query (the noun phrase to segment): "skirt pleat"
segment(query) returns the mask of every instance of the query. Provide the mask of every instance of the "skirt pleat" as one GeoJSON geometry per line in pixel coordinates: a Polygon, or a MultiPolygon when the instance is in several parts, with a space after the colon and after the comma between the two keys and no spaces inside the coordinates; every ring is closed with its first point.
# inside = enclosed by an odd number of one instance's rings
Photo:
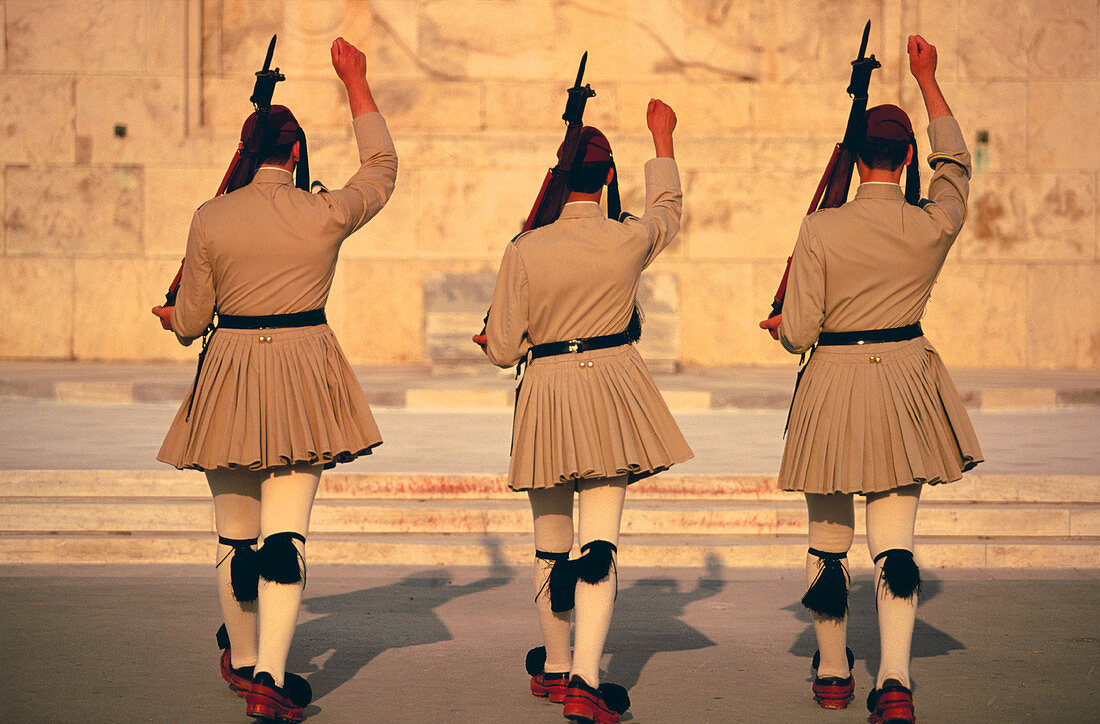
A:
{"type": "Polygon", "coordinates": [[[632,482],[694,457],[643,362],[632,345],[610,349],[541,358],[528,365],[517,399],[509,480],[510,487],[517,490],[550,487],[580,480],[629,475],[632,482]]]}
{"type": "Polygon", "coordinates": [[[351,461],[381,443],[381,437],[360,385],[327,324],[312,327],[255,331],[220,329],[212,335],[193,395],[185,399],[173,422],[157,458],[180,469],[246,468],[256,470],[296,464],[333,464],[351,461]]]}
{"type": "Polygon", "coordinates": [[[792,404],[787,439],[779,475],[779,488],[822,494],[884,491],[915,483],[951,483],[984,458],[962,401],[936,351],[924,337],[909,341],[851,346],[829,346],[816,349],[805,369],[792,404]]]}

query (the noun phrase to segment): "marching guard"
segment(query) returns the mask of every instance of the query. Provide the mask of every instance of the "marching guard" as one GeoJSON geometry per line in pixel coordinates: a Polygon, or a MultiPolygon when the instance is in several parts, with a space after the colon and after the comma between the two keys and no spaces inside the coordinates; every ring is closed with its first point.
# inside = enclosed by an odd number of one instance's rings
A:
{"type": "Polygon", "coordinates": [[[897,106],[881,105],[866,111],[866,140],[859,145],[857,167],[861,182],[853,201],[807,215],[797,236],[782,313],[761,323],[792,353],[810,353],[794,395],[779,479],[781,489],[804,492],[809,515],[808,590],[802,602],[811,610],[819,649],[814,658],[813,696],[823,708],[845,708],[854,695],[853,653],[845,647],[849,580],[846,556],[854,537],[853,494],[865,495],[867,544],[875,565],[875,587],[881,649],[879,672],[866,702],[872,724],[915,721],[909,672],[910,649],[921,576],[913,557],[914,524],[922,485],[954,482],[984,458],[962,402],[938,354],[921,330],[920,321],[933,286],[965,219],[971,161],[961,132],[935,80],[937,50],[920,36],[909,36],[909,64],[927,107],[933,174],[926,199],[919,200],[916,142],[909,117],[897,106]],[[898,182],[906,166],[907,186],[915,193],[905,195],[898,182]]]}
{"type": "MultiPolygon", "coordinates": [[[[304,588],[306,538],[313,501],[323,469],[368,453],[382,441],[363,392],[325,318],[324,309],[342,242],[380,211],[394,190],[398,159],[384,119],[379,113],[366,78],[366,56],[340,37],[331,47],[332,64],[347,91],[361,166],[343,188],[310,194],[305,135],[291,112],[283,106],[257,106],[242,131],[242,152],[260,168],[237,189],[208,201],[194,215],[174,305],[153,310],[185,345],[203,336],[204,346],[194,386],[172,423],[157,459],[179,468],[204,470],[212,493],[218,537],[217,562],[218,589],[225,624],[219,635],[222,676],[245,701],[249,716],[297,723],[313,695],[305,678],[284,671],[304,588]]],[[[240,154],[227,175],[227,182],[237,171],[240,154]]]]}

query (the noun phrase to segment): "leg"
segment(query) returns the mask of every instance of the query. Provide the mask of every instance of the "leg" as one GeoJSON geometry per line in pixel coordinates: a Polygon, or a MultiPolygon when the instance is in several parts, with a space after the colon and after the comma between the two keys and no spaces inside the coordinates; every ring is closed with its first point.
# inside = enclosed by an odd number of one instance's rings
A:
{"type": "MultiPolygon", "coordinates": [[[[612,615],[617,588],[617,577],[615,548],[605,548],[601,554],[597,545],[590,555],[610,555],[609,565],[605,577],[600,564],[600,579],[590,584],[582,577],[577,580],[575,595],[576,622],[573,664],[571,674],[579,676],[591,687],[599,686],[599,666],[612,615]]],[[[594,542],[603,541],[617,547],[623,506],[627,484],[626,476],[579,483],[579,537],[582,554],[588,554],[588,547],[594,542]]]]}
{"type": "Polygon", "coordinates": [[[229,637],[232,667],[238,669],[255,665],[257,655],[257,627],[256,616],[257,604],[254,594],[249,601],[241,601],[233,594],[232,573],[235,555],[247,555],[243,549],[249,546],[234,547],[220,541],[231,540],[243,542],[256,538],[260,532],[260,486],[261,474],[246,470],[217,469],[205,472],[213,496],[216,528],[220,540],[217,549],[217,573],[219,598],[227,632],[229,637]]]}
{"type": "Polygon", "coordinates": [[[811,611],[820,656],[817,673],[819,677],[848,678],[851,669],[846,654],[846,618],[848,570],[846,557],[830,556],[824,558],[816,553],[846,554],[852,543],[854,532],[854,507],[852,494],[833,493],[828,495],[806,494],[809,522],[809,546],[811,550],[807,556],[806,570],[808,590],[807,599],[816,588],[833,605],[824,607],[831,610],[832,615],[811,611]]]}
{"type": "Polygon", "coordinates": [[[916,611],[919,574],[912,559],[914,525],[922,485],[917,484],[901,487],[887,492],[867,494],[867,535],[870,554],[876,561],[876,591],[881,647],[881,662],[875,688],[881,688],[885,679],[894,679],[909,688],[909,664],[911,643],[916,611]]]}
{"type": "Polygon", "coordinates": [[[569,672],[571,664],[569,640],[572,611],[553,612],[551,606],[551,598],[548,584],[551,571],[555,563],[554,557],[567,558],[573,544],[574,534],[572,517],[573,507],[573,488],[567,484],[528,491],[534,522],[534,539],[536,554],[534,561],[535,604],[544,641],[546,658],[543,670],[549,673],[569,672]]]}
{"type": "Polygon", "coordinates": [[[259,587],[259,642],[256,672],[269,672],[277,686],[283,686],[286,660],[296,625],[305,579],[290,583],[276,582],[283,577],[266,572],[273,567],[285,571],[298,567],[300,558],[302,575],[305,569],[304,541],[276,534],[293,533],[304,538],[308,532],[310,514],[322,470],[321,466],[300,465],[272,470],[261,486],[261,531],[264,537],[264,545],[259,552],[261,576],[259,587]]]}

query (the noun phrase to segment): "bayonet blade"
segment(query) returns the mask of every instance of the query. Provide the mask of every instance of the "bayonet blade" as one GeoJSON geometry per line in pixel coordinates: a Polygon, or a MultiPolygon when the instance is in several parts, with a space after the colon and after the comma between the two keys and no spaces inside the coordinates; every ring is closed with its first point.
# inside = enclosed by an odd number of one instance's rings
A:
{"type": "Polygon", "coordinates": [[[269,71],[270,65],[273,58],[273,54],[276,42],[277,35],[273,35],[268,48],[262,70],[263,73],[269,71]]]}
{"type": "Polygon", "coordinates": [[[588,54],[587,51],[585,51],[580,62],[579,68],[575,83],[574,88],[580,88],[584,73],[588,54]]]}
{"type": "Polygon", "coordinates": [[[865,57],[865,53],[868,42],[871,23],[870,18],[866,24],[863,33],[857,60],[861,60],[865,57]]]}

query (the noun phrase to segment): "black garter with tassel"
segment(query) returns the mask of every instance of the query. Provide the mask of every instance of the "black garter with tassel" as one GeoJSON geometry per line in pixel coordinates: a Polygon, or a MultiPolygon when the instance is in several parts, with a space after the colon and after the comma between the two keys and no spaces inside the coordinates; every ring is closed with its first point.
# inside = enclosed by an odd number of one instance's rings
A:
{"type": "Polygon", "coordinates": [[[885,583],[889,591],[895,598],[908,599],[919,595],[921,591],[921,581],[919,568],[915,562],[911,551],[903,549],[889,549],[875,556],[874,561],[876,563],[883,559],[880,580],[885,583]]]}
{"type": "Polygon", "coordinates": [[[574,609],[575,590],[578,579],[590,584],[594,584],[607,578],[614,563],[614,555],[617,550],[616,546],[608,541],[594,540],[582,546],[582,556],[570,561],[565,554],[553,554],[537,551],[535,556],[554,561],[547,583],[553,612],[564,612],[574,609]]]}
{"type": "Polygon", "coordinates": [[[266,581],[283,584],[295,584],[304,580],[304,561],[293,541],[297,540],[305,544],[305,537],[295,532],[281,532],[265,536],[263,545],[257,552],[257,567],[259,574],[266,581]]]}
{"type": "Polygon", "coordinates": [[[229,546],[233,549],[218,563],[216,567],[220,566],[228,557],[232,556],[230,563],[230,578],[233,595],[238,602],[251,602],[257,600],[258,590],[258,580],[257,551],[252,547],[258,542],[258,538],[244,539],[232,539],[220,536],[218,540],[220,544],[229,546]]]}
{"type": "Polygon", "coordinates": [[[544,672],[546,657],[546,652],[545,647],[541,646],[533,648],[527,653],[525,661],[525,669],[529,675],[535,676],[544,672]]]}
{"type": "Polygon", "coordinates": [[[821,560],[820,567],[817,576],[801,600],[802,604],[808,609],[817,614],[834,618],[844,618],[848,609],[848,592],[849,576],[841,561],[847,558],[846,552],[832,553],[809,548],[808,552],[821,560]]]}

